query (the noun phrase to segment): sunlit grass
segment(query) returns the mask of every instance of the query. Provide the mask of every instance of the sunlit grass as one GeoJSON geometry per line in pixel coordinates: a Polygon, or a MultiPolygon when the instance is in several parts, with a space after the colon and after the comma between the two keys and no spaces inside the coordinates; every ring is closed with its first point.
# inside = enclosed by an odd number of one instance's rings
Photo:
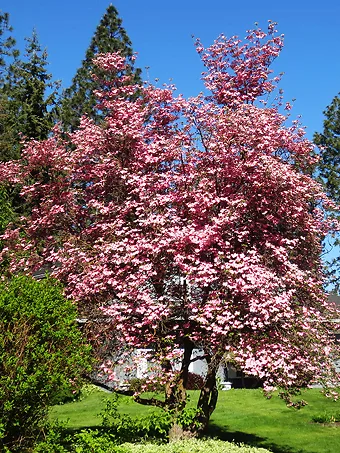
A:
{"type": "MultiPolygon", "coordinates": [[[[302,398],[308,401],[308,405],[299,410],[288,408],[278,396],[274,396],[269,400],[264,397],[260,389],[254,390],[237,389],[228,391],[220,392],[218,404],[211,420],[210,435],[226,440],[241,442],[256,446],[270,449],[276,453],[336,453],[340,451],[340,428],[335,424],[327,425],[317,424],[312,421],[313,416],[325,412],[332,413],[340,411],[340,403],[328,399],[321,395],[319,390],[313,389],[303,392],[302,398]]],[[[96,389],[78,402],[55,406],[51,411],[51,418],[64,422],[68,421],[68,428],[77,429],[83,427],[100,426],[101,418],[97,415],[105,408],[105,400],[110,398],[110,394],[96,389]]],[[[159,409],[134,403],[127,397],[122,397],[120,404],[120,412],[133,416],[143,415],[159,409]]],[[[197,392],[190,392],[191,404],[197,399],[197,392]]]]}

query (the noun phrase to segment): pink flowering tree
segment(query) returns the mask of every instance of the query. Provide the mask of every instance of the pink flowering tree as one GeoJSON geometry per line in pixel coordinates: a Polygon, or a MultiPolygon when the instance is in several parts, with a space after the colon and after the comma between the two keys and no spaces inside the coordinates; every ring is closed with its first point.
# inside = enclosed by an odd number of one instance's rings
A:
{"type": "Polygon", "coordinates": [[[318,184],[302,170],[312,163],[312,146],[295,120],[288,126],[289,113],[281,113],[280,103],[267,103],[280,79],[271,76],[270,65],[282,49],[282,39],[270,22],[267,33],[259,29],[250,31],[243,44],[238,38],[221,36],[206,50],[198,40],[197,49],[206,68],[203,79],[210,94],[188,99],[176,95],[172,87],[134,86],[124,73],[125,61],[119,54],[99,55],[95,63],[117,78],[98,94],[98,108],[108,113],[104,123],[98,126],[84,116],[78,130],[66,138],[56,129],[48,140],[27,144],[21,161],[1,165],[1,179],[22,184],[21,194],[32,207],[32,215],[7,229],[2,239],[7,243],[1,255],[11,263],[12,271],[30,272],[46,263],[52,266],[54,275],[64,283],[67,295],[76,301],[83,312],[94,307],[102,311],[107,336],[113,335],[117,340],[115,351],[119,357],[119,344],[130,351],[148,349],[148,361],[154,365],[149,375],[150,382],[165,384],[164,400],[134,396],[142,404],[154,404],[179,413],[185,408],[189,366],[193,360],[193,349],[201,350],[199,357],[206,360],[207,371],[198,401],[196,417],[192,426],[200,430],[206,427],[217,400],[216,372],[222,360],[231,361],[246,374],[260,378],[266,390],[278,386],[284,393],[318,381],[329,384],[334,377],[332,360],[336,351],[330,321],[333,315],[326,303],[320,257],[322,239],[333,226],[326,213],[329,203],[318,184]]]}

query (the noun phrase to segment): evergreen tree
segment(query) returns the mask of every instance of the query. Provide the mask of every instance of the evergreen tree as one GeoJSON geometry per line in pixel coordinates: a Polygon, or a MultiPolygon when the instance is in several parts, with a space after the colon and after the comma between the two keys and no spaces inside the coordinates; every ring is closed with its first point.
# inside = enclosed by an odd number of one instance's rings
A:
{"type": "Polygon", "coordinates": [[[111,4],[102,18],[93,36],[81,66],[77,71],[72,81],[72,85],[65,90],[58,116],[62,122],[66,130],[75,130],[79,124],[81,116],[85,114],[99,122],[103,116],[102,113],[95,108],[97,102],[93,91],[101,88],[101,84],[98,80],[94,80],[93,75],[97,76],[100,79],[103,74],[93,63],[93,58],[100,53],[110,53],[119,51],[121,55],[127,57],[129,62],[128,72],[134,75],[134,81],[138,83],[141,81],[140,76],[140,69],[133,69],[133,55],[132,44],[125,30],[122,25],[122,20],[118,15],[117,9],[111,4]]]}
{"type": "Polygon", "coordinates": [[[17,58],[19,54],[18,50],[15,47],[15,41],[11,34],[13,31],[9,21],[9,14],[0,11],[0,161],[7,161],[19,157],[15,152],[13,153],[12,145],[15,134],[14,126],[15,124],[15,120],[11,111],[11,106],[6,93],[6,81],[9,67],[17,58]]]}
{"type": "Polygon", "coordinates": [[[7,59],[10,57],[14,57],[18,56],[18,52],[15,48],[15,39],[11,36],[12,28],[9,22],[9,13],[4,13],[0,10],[0,87],[2,87],[4,80],[4,75],[6,71],[7,63],[8,65],[7,59]]]}
{"type": "MultiPolygon", "coordinates": [[[[335,201],[339,206],[340,202],[340,92],[332,101],[324,112],[325,118],[323,125],[323,133],[314,133],[314,143],[320,147],[321,151],[320,159],[316,168],[315,174],[317,179],[324,185],[327,195],[335,201]]],[[[340,290],[340,257],[338,253],[334,256],[333,252],[333,258],[326,263],[326,270],[328,277],[328,282],[336,293],[340,290]]],[[[338,251],[340,244],[340,239],[338,235],[331,241],[333,249],[338,251]]]]}
{"type": "Polygon", "coordinates": [[[22,138],[41,140],[46,139],[53,125],[53,119],[52,108],[56,105],[57,89],[57,84],[51,81],[52,75],[47,72],[46,66],[48,65],[46,50],[42,50],[38,40],[37,33],[33,31],[32,37],[27,39],[25,60],[17,60],[10,66],[7,76],[7,82],[4,86],[4,92],[7,96],[7,101],[12,122],[11,127],[15,129],[15,142],[14,146],[19,153],[21,147],[20,142],[22,138]]]}
{"type": "Polygon", "coordinates": [[[316,133],[314,136],[314,143],[323,149],[317,168],[318,177],[324,185],[328,194],[335,202],[340,203],[340,117],[340,92],[339,95],[335,96],[331,103],[324,112],[325,117],[324,124],[324,129],[322,133],[316,133]]]}

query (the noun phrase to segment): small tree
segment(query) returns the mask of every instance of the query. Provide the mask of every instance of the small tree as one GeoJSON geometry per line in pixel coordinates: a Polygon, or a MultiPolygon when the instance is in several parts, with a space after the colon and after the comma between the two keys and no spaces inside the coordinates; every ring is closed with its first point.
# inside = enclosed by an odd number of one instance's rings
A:
{"type": "Polygon", "coordinates": [[[170,89],[135,85],[126,73],[126,60],[117,54],[99,56],[95,63],[109,74],[107,88],[98,94],[101,109],[108,112],[104,124],[96,124],[88,118],[83,118],[79,130],[70,135],[72,150],[59,131],[45,142],[27,145],[22,162],[3,165],[3,179],[21,178],[25,185],[21,194],[36,205],[31,218],[24,220],[23,229],[8,229],[4,236],[8,246],[2,255],[12,259],[12,269],[34,268],[45,262],[58,264],[54,274],[65,283],[67,293],[77,300],[80,308],[100,307],[117,339],[115,354],[119,360],[119,344],[130,349],[149,349],[149,359],[154,365],[149,382],[165,385],[164,401],[134,396],[139,403],[158,405],[179,415],[185,406],[189,367],[193,360],[193,348],[199,349],[208,366],[191,429],[200,431],[206,428],[217,401],[216,373],[222,358],[232,360],[247,374],[261,378],[266,389],[281,387],[285,396],[291,388],[299,388],[316,381],[330,382],[334,370],[332,359],[335,350],[328,322],[332,315],[327,305],[322,286],[321,240],[332,225],[325,215],[328,201],[319,185],[303,172],[303,168],[311,163],[313,147],[296,121],[287,128],[287,118],[276,105],[268,106],[259,102],[273,91],[279,79],[270,77],[270,63],[282,49],[282,40],[271,23],[267,34],[259,29],[248,32],[245,44],[235,38],[221,37],[207,50],[197,41],[197,49],[207,69],[204,80],[212,95],[185,100],[170,89]],[[35,184],[29,184],[32,173],[37,176],[35,184]],[[140,96],[131,101],[137,92],[140,96]]]}
{"type": "Polygon", "coordinates": [[[72,303],[62,296],[61,288],[55,281],[48,279],[39,282],[27,277],[16,277],[9,281],[3,281],[0,286],[0,446],[11,451],[23,451],[35,442],[46,423],[48,406],[61,389],[77,390],[82,381],[83,374],[90,369],[89,347],[85,345],[75,322],[76,310],[72,303]]]}

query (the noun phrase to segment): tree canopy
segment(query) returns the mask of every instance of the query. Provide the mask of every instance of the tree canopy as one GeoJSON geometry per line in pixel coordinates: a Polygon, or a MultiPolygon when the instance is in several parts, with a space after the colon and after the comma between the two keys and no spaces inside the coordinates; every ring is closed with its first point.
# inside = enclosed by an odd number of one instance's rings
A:
{"type": "MultiPolygon", "coordinates": [[[[64,132],[57,129],[46,141],[27,143],[21,161],[3,164],[0,169],[1,181],[20,181],[23,186],[21,195],[34,206],[31,217],[23,218],[21,228],[7,228],[2,258],[10,260],[12,271],[35,269],[45,263],[55,265],[54,273],[65,285],[67,294],[76,300],[84,313],[93,307],[100,309],[117,341],[113,359],[121,360],[119,345],[125,350],[148,349],[150,383],[164,383],[165,401],[135,397],[137,401],[180,412],[186,404],[186,385],[193,349],[199,349],[209,368],[200,395],[193,429],[206,427],[217,400],[216,371],[222,359],[231,361],[247,374],[260,378],[268,391],[277,386],[285,392],[318,381],[328,384],[335,378],[332,359],[336,349],[330,333],[332,313],[326,302],[320,256],[322,239],[334,225],[327,215],[329,202],[320,185],[302,170],[313,161],[313,147],[296,121],[287,127],[287,115],[280,113],[278,105],[263,105],[258,101],[274,90],[280,79],[271,76],[270,63],[279,55],[283,42],[271,22],[267,32],[257,29],[249,32],[244,42],[222,35],[207,49],[197,40],[196,47],[206,68],[203,79],[211,95],[185,99],[176,95],[171,87],[139,86],[127,71],[129,59],[117,53],[97,56],[94,63],[109,76],[102,79],[106,87],[97,94],[100,110],[106,113],[104,125],[84,116],[78,129],[65,138],[64,132]]],[[[108,363],[104,369],[114,378],[114,370],[108,363]]]]}

